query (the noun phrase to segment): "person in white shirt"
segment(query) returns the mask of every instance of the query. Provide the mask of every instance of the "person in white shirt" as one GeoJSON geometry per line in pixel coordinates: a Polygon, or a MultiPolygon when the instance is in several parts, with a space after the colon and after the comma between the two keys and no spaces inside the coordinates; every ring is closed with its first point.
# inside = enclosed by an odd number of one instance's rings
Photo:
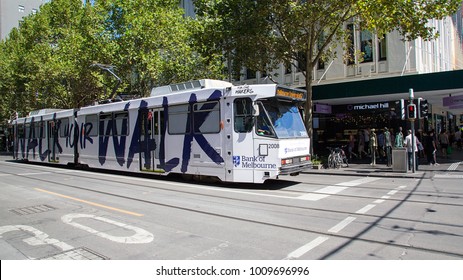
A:
{"type": "Polygon", "coordinates": [[[415,169],[417,172],[419,163],[418,152],[418,146],[420,142],[416,136],[413,136],[415,138],[414,141],[414,145],[412,146],[412,134],[411,130],[408,130],[408,134],[405,138],[404,145],[407,149],[408,157],[408,169],[411,170],[412,164],[413,149],[415,152],[415,169]]]}

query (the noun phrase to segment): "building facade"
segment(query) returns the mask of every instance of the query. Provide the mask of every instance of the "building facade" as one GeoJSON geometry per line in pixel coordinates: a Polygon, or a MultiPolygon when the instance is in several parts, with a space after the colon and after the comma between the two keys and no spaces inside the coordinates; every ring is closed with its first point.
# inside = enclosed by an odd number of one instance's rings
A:
{"type": "Polygon", "coordinates": [[[24,17],[30,14],[36,13],[39,9],[41,5],[51,0],[0,0],[0,39],[2,40],[6,38],[11,30],[16,27],[19,27],[23,18],[24,17]]]}

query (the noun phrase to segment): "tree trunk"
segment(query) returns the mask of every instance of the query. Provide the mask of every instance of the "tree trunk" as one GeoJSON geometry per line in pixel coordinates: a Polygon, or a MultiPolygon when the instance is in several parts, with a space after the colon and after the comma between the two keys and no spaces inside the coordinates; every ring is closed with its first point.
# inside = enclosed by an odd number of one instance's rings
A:
{"type": "Polygon", "coordinates": [[[306,75],[306,81],[307,101],[306,101],[304,110],[305,112],[305,123],[308,134],[309,137],[311,142],[310,149],[310,154],[312,155],[314,154],[313,145],[314,147],[313,138],[313,112],[312,91],[312,86],[314,71],[313,69],[314,67],[308,63],[309,64],[307,68],[306,75]]]}

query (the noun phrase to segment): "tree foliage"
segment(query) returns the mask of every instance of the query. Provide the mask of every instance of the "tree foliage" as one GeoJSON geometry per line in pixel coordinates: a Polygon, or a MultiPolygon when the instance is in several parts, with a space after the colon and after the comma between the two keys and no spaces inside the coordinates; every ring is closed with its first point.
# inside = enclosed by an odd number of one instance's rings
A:
{"type": "Polygon", "coordinates": [[[335,56],[337,46],[346,46],[347,33],[343,25],[349,22],[355,23],[363,29],[378,34],[384,34],[396,30],[408,41],[420,37],[428,41],[440,35],[432,27],[426,26],[429,19],[440,19],[455,12],[462,1],[458,0],[322,0],[194,0],[199,20],[205,30],[197,37],[204,44],[203,48],[208,55],[218,52],[223,53],[227,61],[233,61],[234,71],[239,71],[243,66],[251,69],[270,73],[280,62],[291,63],[306,77],[306,88],[308,92],[308,100],[305,105],[307,129],[312,136],[312,84],[313,70],[320,60],[327,61],[327,58],[335,56]],[[293,62],[300,60],[302,55],[306,63],[302,65],[293,62]]]}
{"type": "Polygon", "coordinates": [[[198,30],[196,22],[184,16],[177,0],[104,0],[94,1],[93,5],[83,4],[81,0],[54,0],[41,6],[39,12],[25,18],[19,28],[15,28],[4,41],[0,41],[0,120],[8,119],[13,111],[18,111],[23,116],[32,109],[47,108],[70,108],[84,106],[109,97],[117,82],[114,76],[93,65],[99,64],[110,65],[122,80],[117,93],[131,93],[140,96],[147,96],[153,86],[206,77],[221,78],[221,60],[217,57],[201,56],[192,39],[192,34],[198,30]]]}

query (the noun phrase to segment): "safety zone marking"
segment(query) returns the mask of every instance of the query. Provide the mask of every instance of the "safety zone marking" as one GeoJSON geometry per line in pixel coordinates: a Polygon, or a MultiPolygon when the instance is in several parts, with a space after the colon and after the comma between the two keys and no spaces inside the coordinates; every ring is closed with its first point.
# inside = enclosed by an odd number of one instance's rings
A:
{"type": "MultiPolygon", "coordinates": [[[[326,241],[330,239],[326,236],[321,235],[323,236],[319,236],[310,242],[302,246],[288,254],[285,259],[295,259],[300,257],[317,247],[326,241]]],[[[383,203],[386,199],[390,198],[391,195],[396,194],[399,190],[403,190],[407,186],[398,186],[393,190],[389,192],[387,196],[383,196],[379,199],[375,200],[374,202],[363,207],[355,212],[357,214],[364,215],[379,204],[383,203]]],[[[334,234],[338,233],[349,225],[358,218],[351,216],[349,216],[328,230],[329,233],[334,234]]]]}

